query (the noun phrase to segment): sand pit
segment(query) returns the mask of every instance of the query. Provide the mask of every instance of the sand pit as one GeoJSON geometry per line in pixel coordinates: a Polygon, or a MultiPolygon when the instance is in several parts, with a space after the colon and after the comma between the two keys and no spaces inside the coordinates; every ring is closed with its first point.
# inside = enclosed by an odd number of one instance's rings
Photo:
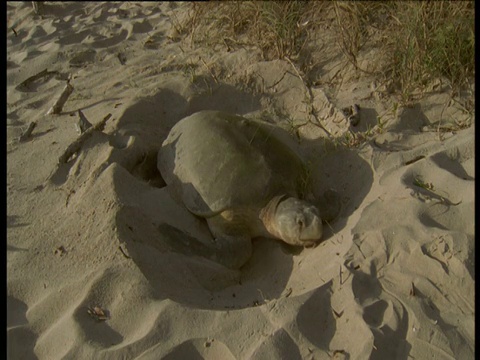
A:
{"type": "Polygon", "coordinates": [[[335,141],[349,132],[363,133],[389,105],[373,97],[364,99],[368,83],[347,81],[333,100],[321,86],[314,89],[312,104],[305,103],[305,85],[288,61],[265,61],[254,48],[217,49],[188,46],[189,40],[172,35],[172,20],[184,17],[189,4],[160,3],[45,2],[42,16],[34,14],[30,1],[7,3],[7,32],[7,355],[8,359],[406,359],[411,358],[474,359],[474,324],[474,212],[475,148],[474,125],[452,131],[437,131],[440,113],[463,119],[466,115],[453,105],[445,108],[445,94],[437,93],[388,115],[385,128],[372,140],[350,147],[335,141]],[[156,167],[157,152],[171,127],[183,117],[203,109],[226,111],[295,128],[298,144],[309,165],[316,192],[332,188],[342,194],[342,211],[326,230],[325,241],[311,249],[299,249],[271,239],[254,239],[252,259],[237,272],[198,256],[174,252],[168,244],[181,237],[208,238],[207,224],[187,211],[170,194],[156,167]],[[79,138],[78,109],[94,126],[106,118],[104,129],[93,131],[69,160],[58,163],[66,148],[79,138]],[[355,103],[361,104],[359,127],[352,130],[340,109],[355,103]],[[46,115],[69,80],[74,89],[58,115],[46,115]],[[319,109],[318,114],[332,137],[312,122],[304,122],[310,104],[319,109]],[[96,306],[103,310],[106,320],[100,320],[88,312],[96,306]],[[37,124],[28,137],[18,141],[33,120],[37,124]],[[22,87],[17,85],[46,69],[42,76],[22,87]],[[212,77],[213,65],[224,71],[212,77]]]}

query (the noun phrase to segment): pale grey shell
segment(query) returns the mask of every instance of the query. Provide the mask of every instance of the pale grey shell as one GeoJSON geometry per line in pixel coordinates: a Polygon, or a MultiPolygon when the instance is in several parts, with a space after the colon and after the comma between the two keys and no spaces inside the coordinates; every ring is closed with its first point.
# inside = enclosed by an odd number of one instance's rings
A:
{"type": "Polygon", "coordinates": [[[174,186],[185,205],[190,211],[200,216],[209,217],[225,210],[243,207],[261,209],[274,195],[283,194],[297,196],[304,177],[304,167],[301,160],[292,149],[293,141],[289,146],[285,141],[285,131],[269,124],[217,111],[201,111],[181,120],[172,128],[159,153],[157,165],[167,184],[174,186]]]}

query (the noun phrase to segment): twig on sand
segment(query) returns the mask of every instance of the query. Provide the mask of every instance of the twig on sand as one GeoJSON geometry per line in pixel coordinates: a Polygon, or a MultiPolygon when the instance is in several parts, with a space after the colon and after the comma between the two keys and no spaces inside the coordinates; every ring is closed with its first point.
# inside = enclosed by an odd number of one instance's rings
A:
{"type": "Polygon", "coordinates": [[[286,56],[284,58],[289,62],[299,78],[301,80],[305,87],[308,93],[309,89],[308,86],[307,86],[305,81],[298,70],[297,69],[294,63],[286,56]]]}
{"type": "Polygon", "coordinates": [[[56,73],[56,71],[50,72],[49,73],[48,69],[44,69],[38,73],[28,78],[18,85],[16,87],[17,90],[23,90],[28,88],[30,84],[31,83],[41,78],[49,75],[53,73],[56,73]]]}
{"type": "Polygon", "coordinates": [[[125,258],[129,259],[131,258],[122,247],[123,246],[120,246],[118,247],[121,252],[125,258]]]}
{"type": "Polygon", "coordinates": [[[332,306],[332,310],[336,317],[339,318],[344,314],[344,310],[343,310],[339,312],[337,312],[332,306]]]}
{"type": "Polygon", "coordinates": [[[42,14],[43,12],[44,5],[44,1],[32,1],[32,5],[33,9],[36,14],[42,14]]]}
{"type": "Polygon", "coordinates": [[[32,132],[36,126],[37,125],[35,121],[31,121],[27,129],[21,134],[18,140],[21,142],[25,141],[30,137],[32,132]]]}
{"type": "Polygon", "coordinates": [[[78,113],[79,119],[77,123],[79,130],[80,130],[80,134],[82,134],[88,129],[92,127],[92,125],[85,116],[81,110],[78,110],[78,113]]]}
{"type": "Polygon", "coordinates": [[[68,100],[68,98],[73,91],[74,89],[72,85],[70,83],[67,79],[67,83],[60,96],[54,104],[49,110],[46,115],[55,114],[60,114],[66,101],[68,100]]]}
{"type": "Polygon", "coordinates": [[[103,118],[103,120],[93,126],[89,128],[84,132],[71,144],[67,148],[64,152],[59,158],[58,163],[59,164],[67,163],[70,158],[76,153],[80,150],[84,142],[96,131],[103,131],[104,128],[107,121],[113,115],[109,114],[103,118]]]}
{"type": "Polygon", "coordinates": [[[286,56],[287,57],[284,57],[290,64],[294,70],[298,77],[302,82],[306,90],[306,95],[308,95],[309,99],[310,107],[309,112],[317,121],[317,123],[311,122],[313,124],[325,131],[329,138],[333,138],[333,136],[321,123],[319,118],[318,120],[317,112],[313,104],[314,98],[314,96],[312,92],[310,87],[309,87],[304,79],[301,75],[294,63],[286,56]]]}
{"type": "Polygon", "coordinates": [[[100,321],[105,321],[109,319],[110,319],[110,315],[109,311],[102,308],[98,306],[92,306],[87,308],[87,313],[95,319],[95,320],[100,321]]]}
{"type": "Polygon", "coordinates": [[[409,292],[410,296],[416,296],[415,287],[413,281],[411,284],[410,294],[409,292]]]}
{"type": "MultiPolygon", "coordinates": [[[[270,89],[273,88],[281,82],[285,77],[287,73],[290,73],[287,71],[285,71],[281,77],[275,82],[271,85],[267,87],[266,88],[266,89],[270,89]]],[[[263,81],[263,78],[262,79],[263,81]]]]}
{"type": "Polygon", "coordinates": [[[210,74],[215,82],[216,83],[218,84],[219,82],[217,78],[213,72],[201,56],[199,56],[199,58],[205,67],[210,73],[210,74]]]}

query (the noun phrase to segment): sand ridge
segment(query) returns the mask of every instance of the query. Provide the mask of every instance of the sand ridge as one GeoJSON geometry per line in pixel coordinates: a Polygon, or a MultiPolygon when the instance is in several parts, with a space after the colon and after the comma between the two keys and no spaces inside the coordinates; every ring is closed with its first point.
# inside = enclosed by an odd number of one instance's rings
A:
{"type": "Polygon", "coordinates": [[[379,114],[388,120],[385,131],[360,147],[337,146],[326,137],[325,131],[310,122],[298,127],[299,146],[309,165],[317,194],[331,187],[342,194],[342,212],[326,231],[325,241],[313,249],[298,250],[273,240],[255,239],[252,259],[238,272],[197,256],[173,251],[170,244],[181,237],[209,241],[205,224],[178,204],[156,170],[156,154],[171,127],[182,118],[201,109],[221,110],[285,125],[303,124],[310,105],[305,102],[305,86],[288,61],[263,61],[258,50],[246,47],[230,51],[189,46],[190,41],[173,31],[172,23],[186,17],[189,4],[142,2],[46,2],[43,16],[34,15],[30,2],[8,2],[7,7],[7,33],[7,355],[8,359],[178,359],[182,358],[229,359],[360,359],[413,358],[474,359],[474,326],[474,127],[441,133],[424,130],[436,127],[440,112],[463,119],[465,115],[454,106],[444,107],[445,93],[434,94],[411,107],[390,113],[391,102],[365,97],[370,85],[352,77],[333,98],[327,88],[315,87],[312,101],[330,134],[339,137],[351,130],[340,109],[357,102],[362,105],[359,133],[379,114]],[[75,127],[78,109],[95,125],[110,113],[103,132],[95,132],[71,161],[56,165],[63,152],[79,135],[75,127]],[[59,115],[45,115],[64,87],[69,76],[74,90],[59,115]],[[107,321],[96,321],[87,310],[96,305],[109,312],[107,321]],[[23,89],[16,86],[46,68],[50,73],[23,89]],[[31,121],[38,122],[29,139],[21,143],[17,140],[31,121]],[[222,69],[213,78],[212,69],[222,69]]]}

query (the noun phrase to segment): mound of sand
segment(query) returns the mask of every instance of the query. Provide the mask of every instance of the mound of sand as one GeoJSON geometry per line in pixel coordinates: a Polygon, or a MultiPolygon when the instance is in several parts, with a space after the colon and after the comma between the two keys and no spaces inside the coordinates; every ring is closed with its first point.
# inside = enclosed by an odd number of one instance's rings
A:
{"type": "Polygon", "coordinates": [[[184,18],[188,4],[46,2],[42,16],[34,14],[30,2],[7,4],[7,47],[7,358],[14,359],[399,359],[415,358],[474,359],[474,126],[456,131],[421,131],[435,128],[442,114],[465,116],[453,105],[445,107],[446,94],[433,94],[411,107],[388,113],[389,102],[366,96],[370,85],[355,79],[342,85],[336,98],[326,95],[326,89],[314,88],[312,102],[329,133],[338,138],[351,131],[340,109],[357,102],[362,108],[357,135],[365,131],[382,115],[388,123],[375,139],[359,147],[345,147],[325,138],[326,132],[305,117],[309,112],[303,83],[287,61],[263,61],[257,50],[245,48],[231,50],[189,46],[189,40],[172,35],[172,21],[184,18]],[[318,193],[331,187],[342,194],[343,208],[339,217],[327,231],[326,240],[314,249],[294,249],[274,240],[255,239],[252,259],[239,271],[233,271],[198,256],[173,252],[167,244],[180,237],[209,237],[205,223],[189,213],[171,197],[156,168],[156,155],[170,128],[183,117],[202,109],[222,110],[295,127],[318,193]],[[57,163],[64,150],[80,136],[75,127],[78,109],[95,125],[111,113],[103,131],[95,131],[68,162],[57,163]],[[45,115],[63,90],[69,77],[74,90],[59,115],[45,115]],[[33,120],[37,124],[27,141],[17,140],[33,120]],[[46,69],[48,73],[24,86],[19,84],[46,69]],[[223,76],[212,77],[212,67],[224,69],[223,76]],[[106,321],[90,314],[96,305],[106,321]],[[279,108],[285,117],[273,115],[279,108]]]}

